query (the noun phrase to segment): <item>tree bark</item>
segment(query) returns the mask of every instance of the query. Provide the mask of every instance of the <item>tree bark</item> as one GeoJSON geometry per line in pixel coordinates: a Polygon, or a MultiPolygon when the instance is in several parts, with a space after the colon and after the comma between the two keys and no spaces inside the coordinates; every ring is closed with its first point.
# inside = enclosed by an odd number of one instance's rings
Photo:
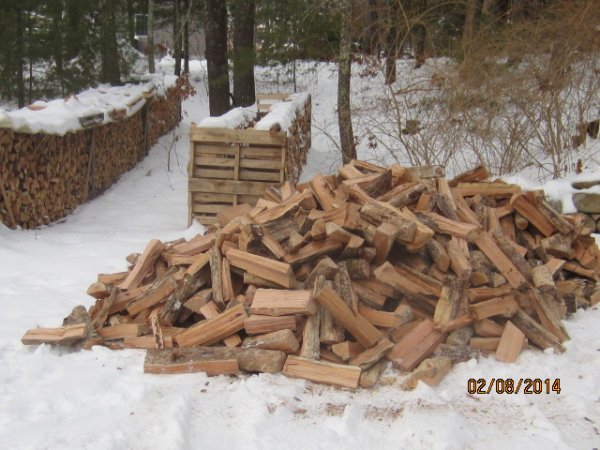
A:
{"type": "Polygon", "coordinates": [[[417,24],[414,29],[414,36],[415,58],[416,60],[415,69],[419,68],[424,64],[426,60],[426,56],[425,52],[426,44],[427,30],[424,24],[417,24]]]}
{"type": "Polygon", "coordinates": [[[189,73],[189,25],[191,18],[191,8],[194,0],[184,0],[184,7],[186,14],[184,25],[183,34],[183,45],[184,67],[184,73],[189,73]]]}
{"type": "Polygon", "coordinates": [[[389,8],[388,27],[386,39],[386,53],[385,76],[385,84],[392,85],[396,80],[396,60],[398,55],[399,39],[398,27],[397,23],[399,18],[398,15],[398,7],[397,0],[389,0],[389,8]]]}
{"type": "Polygon", "coordinates": [[[154,42],[154,5],[153,0],[148,0],[147,32],[147,47],[148,67],[149,73],[155,73],[155,65],[154,42]]]}
{"type": "Polygon", "coordinates": [[[380,44],[380,38],[378,22],[377,0],[369,0],[368,3],[367,26],[367,34],[365,37],[366,47],[365,49],[367,53],[376,57],[379,57],[380,44]]]}
{"type": "Polygon", "coordinates": [[[230,110],[229,93],[229,75],[227,55],[227,14],[225,0],[206,0],[206,18],[205,22],[206,26],[205,34],[206,38],[206,49],[205,54],[207,62],[209,101],[210,116],[219,116],[230,110]]]}
{"type": "Polygon", "coordinates": [[[19,108],[25,107],[25,86],[23,73],[24,57],[24,46],[23,44],[25,39],[23,21],[23,12],[21,8],[17,8],[16,11],[17,36],[16,55],[16,65],[15,69],[17,78],[17,100],[19,108]]]}
{"type": "Polygon", "coordinates": [[[235,102],[235,106],[249,106],[255,103],[255,86],[254,69],[255,61],[254,38],[255,10],[255,0],[237,0],[232,5],[232,12],[234,24],[233,29],[233,95],[235,102]]]}
{"type": "Polygon", "coordinates": [[[32,35],[33,29],[31,17],[31,11],[27,11],[27,45],[29,77],[28,78],[28,90],[27,103],[31,103],[33,96],[33,50],[32,52],[33,37],[32,35]]]}
{"type": "Polygon", "coordinates": [[[68,61],[80,54],[80,50],[82,30],[82,3],[78,0],[70,0],[66,2],[67,23],[65,29],[66,34],[65,45],[65,59],[68,61]]]}
{"type": "Polygon", "coordinates": [[[356,151],[354,141],[350,107],[351,58],[351,30],[352,8],[352,0],[340,0],[340,6],[342,17],[340,36],[339,64],[338,85],[338,116],[340,139],[343,163],[348,164],[352,159],[356,159],[356,151]]]}
{"type": "Polygon", "coordinates": [[[127,0],[127,33],[128,39],[131,45],[135,47],[135,34],[134,13],[133,0],[127,0]]]}
{"type": "Polygon", "coordinates": [[[53,53],[57,76],[60,83],[61,91],[61,95],[65,96],[64,69],[63,48],[64,44],[63,37],[63,4],[59,1],[54,1],[52,4],[52,35],[53,53]]]}
{"type": "Polygon", "coordinates": [[[119,59],[119,55],[116,34],[116,24],[115,13],[117,6],[115,0],[103,0],[101,3],[101,17],[102,21],[101,30],[101,77],[100,81],[116,85],[120,84],[119,59]]]}
{"type": "Polygon", "coordinates": [[[182,35],[181,31],[181,0],[174,0],[174,31],[173,29],[174,37],[174,50],[175,64],[174,73],[177,77],[181,75],[181,39],[182,35]]]}
{"type": "MultiPolygon", "coordinates": [[[[415,57],[416,61],[415,68],[416,69],[420,68],[425,62],[426,58],[426,52],[425,54],[426,47],[427,33],[427,29],[424,23],[421,21],[415,25],[413,29],[413,40],[415,51],[415,57]]],[[[428,4],[427,0],[423,0],[418,3],[418,11],[420,16],[423,16],[427,10],[428,4]]]]}
{"type": "Polygon", "coordinates": [[[477,9],[478,0],[468,0],[467,5],[465,20],[463,29],[462,44],[463,48],[466,48],[472,39],[474,26],[474,21],[477,9]]]}

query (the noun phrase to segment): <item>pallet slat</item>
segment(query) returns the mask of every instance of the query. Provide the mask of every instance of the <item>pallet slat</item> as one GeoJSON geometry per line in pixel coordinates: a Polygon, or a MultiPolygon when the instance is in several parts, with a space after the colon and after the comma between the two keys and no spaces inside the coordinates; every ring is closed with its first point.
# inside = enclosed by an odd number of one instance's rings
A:
{"type": "Polygon", "coordinates": [[[274,172],[260,171],[244,170],[240,170],[240,180],[251,181],[270,181],[279,182],[280,178],[280,171],[274,172]]]}
{"type": "Polygon", "coordinates": [[[252,159],[244,159],[246,158],[240,160],[240,167],[247,169],[280,169],[281,164],[280,160],[274,160],[252,159]]]}
{"type": "Polygon", "coordinates": [[[263,195],[265,189],[271,185],[271,183],[251,182],[245,181],[223,180],[219,180],[189,179],[189,188],[191,192],[218,192],[236,194],[263,195]]]}
{"type": "Polygon", "coordinates": [[[247,129],[243,130],[223,128],[206,128],[194,127],[190,133],[192,139],[196,141],[216,142],[220,142],[238,144],[244,144],[249,143],[269,145],[284,145],[286,137],[286,132],[278,132],[274,134],[258,130],[247,129]]]}
{"type": "Polygon", "coordinates": [[[234,167],[235,161],[236,160],[229,158],[211,157],[205,156],[194,157],[194,163],[197,165],[204,166],[227,167],[234,167]]]}
{"type": "Polygon", "coordinates": [[[240,157],[243,158],[263,158],[279,160],[281,155],[282,151],[281,147],[277,147],[273,148],[269,147],[256,147],[250,146],[248,147],[242,147],[240,157]]]}

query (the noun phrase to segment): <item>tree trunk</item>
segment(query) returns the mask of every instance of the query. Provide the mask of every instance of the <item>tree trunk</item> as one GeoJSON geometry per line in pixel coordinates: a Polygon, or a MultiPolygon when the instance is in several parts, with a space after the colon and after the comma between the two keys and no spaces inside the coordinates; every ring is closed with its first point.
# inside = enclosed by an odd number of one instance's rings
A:
{"type": "Polygon", "coordinates": [[[234,24],[233,29],[233,95],[236,106],[249,106],[255,103],[255,87],[254,68],[255,62],[254,39],[255,5],[255,0],[238,0],[232,4],[232,12],[234,24]]]}
{"type": "Polygon", "coordinates": [[[154,43],[154,7],[153,0],[148,0],[148,5],[147,28],[147,47],[148,67],[149,73],[155,73],[155,66],[154,43]]]}
{"type": "Polygon", "coordinates": [[[483,0],[482,7],[482,14],[486,16],[493,16],[495,12],[496,5],[498,1],[499,0],[483,0]]]}
{"type": "Polygon", "coordinates": [[[24,41],[25,39],[23,23],[23,12],[21,8],[17,8],[16,11],[17,36],[16,53],[16,66],[15,68],[17,80],[17,100],[19,108],[25,107],[25,88],[23,72],[24,58],[24,41]]]}
{"type": "Polygon", "coordinates": [[[227,13],[225,4],[225,0],[206,0],[206,18],[205,22],[206,26],[205,34],[206,40],[206,49],[205,54],[207,62],[209,101],[210,116],[218,116],[223,114],[230,109],[229,95],[229,75],[227,55],[227,13]]]}
{"type": "Polygon", "coordinates": [[[376,57],[379,57],[380,42],[380,38],[378,22],[377,4],[377,0],[369,0],[368,3],[367,26],[367,33],[365,37],[366,48],[365,49],[367,53],[376,57]]]}
{"type": "Polygon", "coordinates": [[[173,29],[174,37],[174,48],[175,66],[174,73],[177,77],[181,75],[181,33],[181,0],[174,0],[174,31],[173,29]]]}
{"type": "Polygon", "coordinates": [[[471,41],[473,34],[474,23],[478,2],[478,0],[468,0],[464,25],[463,31],[462,42],[463,49],[467,47],[471,41]]]}
{"type": "Polygon", "coordinates": [[[397,25],[399,18],[397,0],[389,0],[389,8],[388,27],[386,39],[386,53],[385,76],[385,84],[392,85],[396,80],[396,60],[398,55],[399,41],[398,25],[397,25]]]}
{"type": "Polygon", "coordinates": [[[415,69],[419,68],[425,63],[426,59],[426,54],[425,52],[426,46],[427,30],[424,24],[417,24],[414,29],[414,36],[415,58],[416,60],[415,69]]]}
{"type": "Polygon", "coordinates": [[[116,34],[116,24],[115,13],[117,5],[115,0],[103,0],[101,3],[102,10],[101,15],[102,20],[101,31],[101,37],[102,41],[101,48],[101,81],[115,85],[120,84],[119,59],[119,55],[116,34]]]}
{"type": "Polygon", "coordinates": [[[339,66],[338,83],[338,116],[340,139],[343,163],[348,164],[352,159],[356,159],[356,151],[354,141],[350,107],[351,56],[351,34],[352,6],[352,0],[340,0],[341,12],[342,18],[340,34],[339,66]]]}
{"type": "Polygon", "coordinates": [[[129,43],[135,48],[135,34],[134,13],[134,9],[133,0],[127,0],[127,32],[129,43]]]}
{"type": "Polygon", "coordinates": [[[63,6],[61,1],[54,1],[52,4],[52,33],[53,55],[58,79],[61,89],[61,95],[65,96],[65,94],[63,48],[64,43],[63,38],[63,6]]]}
{"type": "Polygon", "coordinates": [[[65,29],[66,34],[65,45],[65,59],[68,61],[80,54],[80,46],[82,42],[82,6],[80,0],[71,0],[66,2],[67,22],[65,29]]]}
{"type": "Polygon", "coordinates": [[[184,73],[189,73],[189,25],[191,18],[191,8],[194,0],[184,0],[184,8],[186,11],[186,15],[184,24],[183,37],[183,42],[184,64],[184,73]]]}
{"type": "MultiPolygon", "coordinates": [[[[427,29],[424,23],[422,22],[417,23],[413,29],[413,40],[415,52],[415,58],[416,60],[415,69],[419,68],[425,63],[426,59],[426,51],[427,29]]],[[[427,0],[423,0],[418,3],[418,12],[421,17],[426,13],[428,6],[427,0]]]]}
{"type": "Polygon", "coordinates": [[[27,45],[28,67],[28,90],[27,103],[31,103],[33,96],[33,57],[34,57],[32,48],[33,44],[33,29],[31,17],[31,11],[27,11],[27,45]]]}

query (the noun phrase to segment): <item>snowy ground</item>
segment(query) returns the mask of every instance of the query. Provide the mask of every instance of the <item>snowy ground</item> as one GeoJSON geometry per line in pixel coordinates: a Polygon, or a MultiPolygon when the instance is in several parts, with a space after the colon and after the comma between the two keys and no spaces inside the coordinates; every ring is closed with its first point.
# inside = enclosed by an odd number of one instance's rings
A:
{"type": "MultiPolygon", "coordinates": [[[[44,346],[23,347],[19,341],[26,329],[38,326],[57,326],[76,304],[92,304],[84,292],[99,272],[108,273],[126,270],[125,255],[142,249],[151,237],[166,240],[193,236],[201,227],[186,228],[186,191],[187,133],[191,122],[198,122],[207,115],[206,91],[198,74],[198,96],[186,102],[184,120],[175,132],[162,138],[145,159],[102,196],[79,208],[62,222],[36,231],[12,231],[0,225],[0,299],[2,307],[0,342],[0,448],[39,449],[153,449],[376,448],[545,448],[592,448],[600,446],[600,393],[597,387],[597,375],[600,371],[600,312],[597,308],[576,314],[564,324],[572,338],[564,355],[526,350],[514,365],[500,364],[489,358],[458,364],[435,390],[421,383],[412,393],[400,389],[401,377],[389,370],[378,388],[352,392],[273,375],[209,378],[202,374],[161,376],[142,374],[144,351],[113,351],[100,347],[78,352],[44,346]],[[468,395],[468,378],[560,378],[561,394],[523,395],[468,395]]],[[[312,87],[315,123],[335,120],[335,78],[329,65],[314,68],[312,87]]],[[[320,170],[325,172],[336,159],[334,147],[322,133],[315,139],[304,178],[320,170]]],[[[273,74],[263,70],[262,83],[266,86],[273,74]]]]}

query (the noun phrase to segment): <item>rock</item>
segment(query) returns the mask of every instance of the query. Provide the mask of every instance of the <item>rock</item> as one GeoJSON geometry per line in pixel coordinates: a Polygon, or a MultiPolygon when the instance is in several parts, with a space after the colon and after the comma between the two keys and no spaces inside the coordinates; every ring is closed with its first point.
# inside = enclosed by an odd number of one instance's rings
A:
{"type": "Polygon", "coordinates": [[[285,362],[287,355],[283,352],[280,351],[266,350],[254,348],[235,348],[229,349],[237,358],[240,369],[251,372],[257,372],[276,373],[281,371],[285,362]]]}
{"type": "Polygon", "coordinates": [[[600,180],[593,180],[591,181],[586,181],[572,182],[571,184],[573,188],[578,189],[587,189],[600,184],[600,180]]]}
{"type": "Polygon", "coordinates": [[[600,194],[592,193],[577,193],[573,195],[573,201],[578,211],[582,213],[589,213],[593,214],[600,213],[600,194]]]}
{"type": "Polygon", "coordinates": [[[562,214],[562,201],[558,199],[551,199],[547,197],[546,196],[546,200],[554,210],[558,211],[557,212],[562,214]]]}

